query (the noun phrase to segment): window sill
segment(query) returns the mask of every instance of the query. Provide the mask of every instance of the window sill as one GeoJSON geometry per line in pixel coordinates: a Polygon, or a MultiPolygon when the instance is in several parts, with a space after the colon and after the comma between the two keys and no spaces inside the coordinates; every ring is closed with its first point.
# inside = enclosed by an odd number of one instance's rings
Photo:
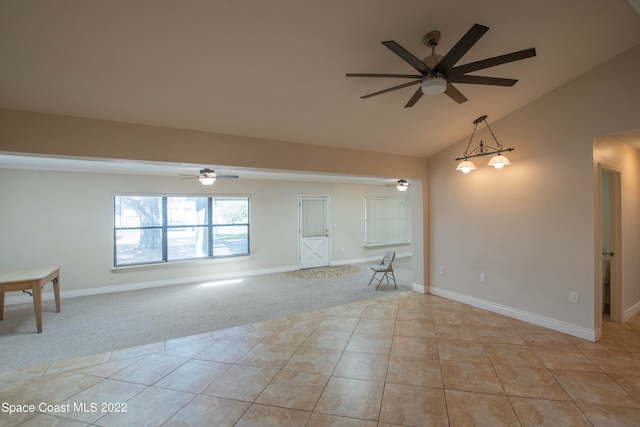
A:
{"type": "Polygon", "coordinates": [[[411,244],[411,242],[410,241],[406,241],[404,242],[383,243],[371,244],[365,244],[364,247],[365,249],[374,248],[386,247],[399,246],[407,246],[411,244]]]}
{"type": "Polygon", "coordinates": [[[163,269],[166,268],[178,268],[200,266],[204,265],[225,263],[246,261],[250,259],[252,255],[241,255],[239,256],[234,256],[211,259],[203,259],[184,261],[179,261],[158,263],[137,265],[111,267],[111,272],[116,273],[138,271],[163,269]]]}

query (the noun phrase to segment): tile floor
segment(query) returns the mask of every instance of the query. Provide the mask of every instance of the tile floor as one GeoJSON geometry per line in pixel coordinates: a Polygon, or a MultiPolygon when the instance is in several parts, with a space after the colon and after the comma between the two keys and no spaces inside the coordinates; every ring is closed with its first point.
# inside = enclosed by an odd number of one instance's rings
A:
{"type": "Polygon", "coordinates": [[[593,343],[431,295],[408,292],[259,323],[0,374],[0,425],[5,426],[261,426],[544,426],[640,426],[640,315],[623,325],[605,322],[602,340],[593,343]]]}

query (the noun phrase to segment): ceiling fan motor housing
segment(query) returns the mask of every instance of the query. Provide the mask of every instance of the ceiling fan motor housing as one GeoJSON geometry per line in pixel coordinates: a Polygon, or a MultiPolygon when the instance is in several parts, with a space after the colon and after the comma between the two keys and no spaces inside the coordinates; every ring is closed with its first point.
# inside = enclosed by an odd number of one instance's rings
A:
{"type": "Polygon", "coordinates": [[[426,46],[430,47],[434,47],[438,45],[441,37],[441,33],[438,31],[429,31],[423,38],[423,42],[426,46]]]}

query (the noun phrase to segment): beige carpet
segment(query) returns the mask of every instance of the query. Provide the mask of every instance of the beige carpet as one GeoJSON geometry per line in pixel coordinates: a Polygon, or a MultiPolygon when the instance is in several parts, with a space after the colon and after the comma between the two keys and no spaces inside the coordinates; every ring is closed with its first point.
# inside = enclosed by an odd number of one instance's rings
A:
{"type": "Polygon", "coordinates": [[[134,291],[63,299],[60,313],[55,313],[54,301],[43,301],[43,334],[36,333],[33,305],[29,303],[6,306],[4,320],[0,322],[0,352],[2,361],[0,371],[5,371],[146,344],[273,319],[411,290],[413,281],[410,258],[401,258],[394,261],[398,290],[383,283],[376,292],[375,286],[366,286],[371,276],[370,263],[360,264],[341,269],[340,277],[307,277],[303,279],[287,273],[248,277],[233,281],[222,281],[218,283],[195,283],[134,291]]]}

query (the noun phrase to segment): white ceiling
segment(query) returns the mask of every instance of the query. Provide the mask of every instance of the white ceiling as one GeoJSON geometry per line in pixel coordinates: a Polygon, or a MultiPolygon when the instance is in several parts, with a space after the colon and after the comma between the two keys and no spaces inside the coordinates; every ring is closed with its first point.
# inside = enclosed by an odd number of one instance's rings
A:
{"type": "Polygon", "coordinates": [[[0,108],[68,115],[381,152],[399,152],[425,158],[472,133],[474,119],[485,114],[491,123],[624,51],[640,43],[640,16],[628,0],[543,0],[522,2],[510,0],[400,0],[330,0],[316,1],[284,0],[122,0],[100,1],[72,0],[0,0],[0,108]],[[538,56],[476,73],[520,80],[513,88],[457,84],[458,89],[470,100],[460,106],[445,95],[424,96],[413,108],[403,108],[416,86],[367,99],[358,97],[403,82],[390,79],[345,78],[345,73],[413,73],[413,69],[379,42],[393,39],[421,59],[431,53],[422,43],[423,34],[438,29],[443,35],[436,53],[445,54],[476,22],[491,28],[457,65],[533,47],[538,56]]]}

